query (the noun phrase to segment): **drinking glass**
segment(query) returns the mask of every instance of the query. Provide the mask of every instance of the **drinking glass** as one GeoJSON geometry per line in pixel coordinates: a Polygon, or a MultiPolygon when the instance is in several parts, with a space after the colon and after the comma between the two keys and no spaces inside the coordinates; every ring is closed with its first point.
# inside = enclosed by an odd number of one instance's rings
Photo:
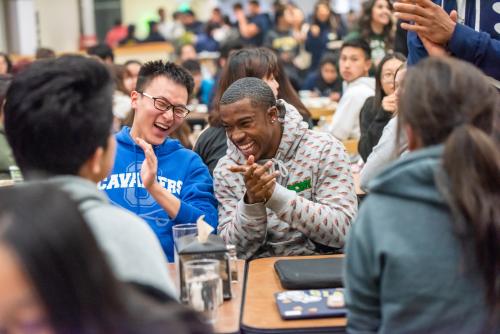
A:
{"type": "MultiPolygon", "coordinates": [[[[179,262],[178,247],[179,240],[187,236],[196,236],[198,232],[196,224],[179,224],[172,227],[173,234],[174,250],[174,260],[176,271],[177,286],[180,287],[181,285],[181,275],[179,262]]],[[[183,302],[185,298],[182,292],[182,288],[179,291],[179,297],[183,302]]]]}
{"type": "Polygon", "coordinates": [[[180,224],[178,225],[174,225],[172,228],[173,233],[174,249],[174,250],[177,255],[178,249],[178,242],[182,237],[189,236],[196,236],[198,233],[197,225],[195,224],[180,224]]]}
{"type": "Polygon", "coordinates": [[[217,315],[217,307],[222,304],[223,300],[222,280],[220,276],[219,268],[220,264],[219,260],[207,259],[196,260],[188,261],[183,266],[186,285],[188,303],[195,311],[203,313],[205,320],[211,324],[215,323],[217,315]]]}

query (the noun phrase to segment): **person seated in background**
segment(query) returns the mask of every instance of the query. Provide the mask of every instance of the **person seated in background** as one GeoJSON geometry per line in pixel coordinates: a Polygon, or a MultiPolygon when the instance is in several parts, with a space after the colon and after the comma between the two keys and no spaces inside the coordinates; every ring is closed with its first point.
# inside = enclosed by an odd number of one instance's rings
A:
{"type": "Polygon", "coordinates": [[[167,41],[159,31],[158,28],[158,22],[154,21],[149,21],[148,23],[149,27],[149,31],[148,35],[142,42],[146,43],[151,42],[162,42],[167,41]]]}
{"type": "Polygon", "coordinates": [[[343,42],[340,52],[340,58],[339,63],[340,73],[344,81],[343,95],[338,104],[337,109],[330,124],[326,125],[326,131],[330,132],[338,139],[342,141],[348,139],[358,139],[360,136],[359,116],[361,109],[367,98],[374,95],[375,79],[368,77],[368,73],[371,66],[370,52],[370,48],[364,40],[358,39],[343,42]]]}
{"type": "Polygon", "coordinates": [[[387,108],[394,108],[393,115],[386,125],[383,129],[381,136],[378,142],[373,148],[372,152],[368,156],[366,161],[360,173],[360,187],[365,191],[369,191],[369,182],[382,171],[389,163],[408,152],[407,139],[404,133],[398,131],[398,101],[402,91],[402,87],[406,73],[406,64],[402,64],[396,71],[394,77],[394,84],[395,90],[393,94],[394,98],[393,105],[387,108]]]}
{"type": "Polygon", "coordinates": [[[375,88],[375,96],[367,98],[360,112],[360,137],[358,145],[358,151],[360,155],[365,162],[372,151],[374,146],[376,146],[382,134],[384,128],[392,117],[397,108],[397,98],[395,94],[395,73],[407,59],[400,53],[388,53],[380,62],[377,68],[375,79],[376,83],[375,88]]]}
{"type": "Polygon", "coordinates": [[[155,235],[143,220],[127,211],[110,204],[106,196],[96,188],[96,183],[110,172],[114,160],[116,143],[111,131],[113,118],[112,106],[113,83],[107,68],[99,61],[81,56],[63,56],[57,59],[37,61],[15,77],[7,93],[4,111],[6,134],[16,161],[25,178],[34,182],[52,184],[67,191],[72,199],[77,202],[82,213],[103,250],[106,254],[117,277],[124,281],[135,281],[154,286],[173,296],[175,289],[166,269],[166,259],[155,235]]]}
{"type": "Polygon", "coordinates": [[[12,152],[11,148],[7,140],[5,133],[3,122],[3,111],[4,99],[8,88],[12,80],[12,76],[8,75],[0,75],[0,180],[11,180],[12,178],[10,167],[16,165],[12,152]]]}
{"type": "Polygon", "coordinates": [[[116,135],[118,147],[115,162],[110,174],[99,183],[99,188],[105,190],[112,202],[135,213],[147,221],[156,234],[162,245],[164,251],[170,262],[174,260],[172,225],[195,223],[200,216],[205,215],[205,219],[212,227],[217,227],[217,202],[214,196],[212,180],[207,168],[197,154],[183,147],[177,140],[170,138],[171,134],[181,126],[189,111],[186,106],[194,85],[191,75],[183,68],[171,62],[153,61],[144,64],[141,68],[136,88],[131,94],[132,104],[135,115],[131,128],[126,126],[116,135]]]}
{"type": "Polygon", "coordinates": [[[248,3],[249,14],[247,18],[242,6],[239,2],[233,6],[234,16],[236,17],[238,29],[242,40],[245,45],[250,46],[258,47],[263,45],[266,34],[271,28],[271,22],[268,15],[265,13],[261,13],[260,4],[258,0],[250,0],[248,3]]]}
{"type": "Polygon", "coordinates": [[[479,70],[462,61],[441,57],[427,59],[408,69],[399,103],[399,130],[406,133],[410,153],[392,164],[372,182],[371,193],[365,200],[350,233],[346,251],[346,302],[348,310],[347,333],[500,333],[500,284],[500,205],[500,158],[498,130],[500,119],[500,95],[479,70]]]}
{"type": "Polygon", "coordinates": [[[174,42],[178,39],[183,35],[185,31],[180,19],[181,14],[177,11],[172,13],[172,20],[168,21],[166,18],[166,12],[164,8],[159,8],[158,11],[159,20],[158,27],[159,32],[161,33],[165,40],[174,42]]]}
{"type": "Polygon", "coordinates": [[[200,317],[154,287],[133,282],[127,283],[120,282],[114,275],[105,258],[100,245],[93,235],[79,209],[78,204],[70,200],[67,193],[49,185],[30,185],[0,188],[0,332],[5,333],[74,333],[89,334],[120,333],[149,334],[169,332],[183,334],[195,334],[210,333],[211,329],[203,323],[200,317]]]}
{"type": "Polygon", "coordinates": [[[106,44],[101,43],[94,46],[88,48],[87,50],[87,54],[91,56],[95,56],[96,57],[103,62],[108,65],[110,65],[114,64],[114,54],[112,49],[106,44]]]}
{"type": "Polygon", "coordinates": [[[201,66],[198,60],[187,60],[180,65],[187,70],[192,76],[194,81],[194,85],[192,95],[190,96],[190,100],[189,104],[200,104],[210,105],[212,101],[212,96],[214,85],[214,80],[211,78],[203,78],[201,66]]]}
{"type": "Polygon", "coordinates": [[[214,186],[219,205],[219,220],[218,234],[228,243],[235,245],[239,256],[246,259],[271,256],[306,255],[339,251],[344,245],[345,238],[357,209],[357,200],[348,158],[341,143],[329,134],[311,131],[294,108],[286,108],[283,101],[276,99],[271,88],[261,78],[241,78],[229,86],[220,99],[220,118],[229,138],[227,154],[219,162],[214,171],[214,186]]]}
{"type": "Polygon", "coordinates": [[[187,9],[187,10],[181,12],[180,20],[186,32],[196,35],[203,33],[204,25],[201,21],[198,20],[195,14],[191,9],[187,9]]]}
{"type": "Polygon", "coordinates": [[[125,78],[127,71],[125,65],[120,65],[115,64],[108,66],[108,68],[112,76],[114,82],[113,105],[113,116],[114,114],[113,128],[115,132],[119,131],[131,112],[131,104],[130,93],[125,86],[125,78]]]}
{"type": "Polygon", "coordinates": [[[135,89],[140,69],[142,65],[143,64],[139,61],[134,59],[130,59],[132,60],[129,60],[124,63],[125,69],[124,81],[124,85],[129,94],[135,89]]]}
{"type": "Polygon", "coordinates": [[[297,36],[289,19],[285,15],[285,8],[279,7],[275,13],[275,22],[274,29],[270,30],[266,36],[264,45],[276,52],[278,58],[281,62],[288,76],[294,87],[300,88],[303,80],[297,67],[294,62],[299,54],[301,41],[297,40],[297,36]]]}
{"type": "Polygon", "coordinates": [[[45,59],[51,59],[56,57],[55,51],[49,48],[40,47],[36,49],[35,58],[36,60],[45,59]]]}
{"type": "Polygon", "coordinates": [[[140,43],[140,41],[135,35],[136,28],[134,24],[129,24],[127,28],[127,36],[123,39],[119,41],[119,46],[135,45],[136,44],[140,43]]]}
{"type": "Polygon", "coordinates": [[[212,23],[207,23],[203,33],[198,35],[196,39],[195,48],[197,53],[204,52],[202,51],[209,52],[216,52],[220,50],[220,45],[218,41],[214,38],[214,34],[215,30],[219,28],[219,25],[212,23]]]}
{"type": "Polygon", "coordinates": [[[305,49],[311,53],[311,61],[310,72],[316,71],[323,54],[328,51],[332,52],[336,52],[342,42],[341,41],[346,32],[346,28],[339,15],[334,12],[330,6],[330,1],[322,0],[318,0],[314,7],[313,15],[311,25],[309,29],[305,43],[305,49]]]}
{"type": "Polygon", "coordinates": [[[377,66],[387,52],[394,50],[394,40],[395,36],[394,31],[394,25],[392,15],[393,8],[390,0],[369,0],[364,3],[361,15],[359,18],[357,29],[350,33],[344,39],[348,40],[361,38],[369,44],[371,52],[372,65],[377,66]]]}
{"type": "Polygon", "coordinates": [[[180,63],[184,62],[188,60],[197,60],[198,56],[194,45],[190,43],[182,44],[182,45],[176,49],[176,52],[178,63],[180,63]]]}
{"type": "Polygon", "coordinates": [[[127,36],[128,32],[127,27],[122,24],[122,20],[120,19],[116,19],[113,26],[106,34],[105,41],[108,46],[112,48],[116,48],[121,40],[122,40],[127,36]]]}
{"type": "Polygon", "coordinates": [[[304,90],[312,91],[316,96],[327,97],[334,101],[339,101],[342,91],[342,80],[338,73],[338,67],[337,63],[338,59],[332,54],[326,53],[322,58],[320,62],[318,71],[309,74],[302,88],[304,90]]]}

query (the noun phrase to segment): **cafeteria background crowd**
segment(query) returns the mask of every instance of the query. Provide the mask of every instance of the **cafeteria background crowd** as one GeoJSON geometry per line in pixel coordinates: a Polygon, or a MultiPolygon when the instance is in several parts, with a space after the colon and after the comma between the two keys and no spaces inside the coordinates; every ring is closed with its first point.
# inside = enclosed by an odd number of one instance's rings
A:
{"type": "Polygon", "coordinates": [[[201,216],[225,242],[236,246],[238,258],[248,260],[265,257],[345,253],[344,279],[349,333],[496,333],[500,332],[500,2],[479,0],[386,0],[315,2],[313,13],[305,13],[291,1],[275,1],[269,13],[255,0],[227,7],[214,7],[207,22],[199,22],[194,11],[184,6],[171,14],[159,7],[157,21],[149,21],[149,34],[143,41],[136,37],[134,23],[124,26],[119,17],[102,42],[81,53],[58,55],[48,48],[39,48],[33,60],[12,61],[8,54],[0,52],[0,180],[15,180],[15,185],[0,187],[0,332],[39,333],[166,333],[208,333],[213,330],[193,311],[178,303],[174,285],[167,270],[167,262],[174,262],[172,226],[193,223],[201,216]],[[176,50],[172,57],[145,62],[131,59],[122,64],[114,63],[114,48],[153,42],[170,42],[176,50]],[[336,105],[334,115],[318,123],[308,109],[306,99],[323,97],[336,105]],[[203,130],[189,116],[195,106],[206,105],[208,122],[203,130]],[[344,143],[357,141],[357,153],[347,152],[344,143]],[[356,193],[357,181],[367,196],[356,193]]]}

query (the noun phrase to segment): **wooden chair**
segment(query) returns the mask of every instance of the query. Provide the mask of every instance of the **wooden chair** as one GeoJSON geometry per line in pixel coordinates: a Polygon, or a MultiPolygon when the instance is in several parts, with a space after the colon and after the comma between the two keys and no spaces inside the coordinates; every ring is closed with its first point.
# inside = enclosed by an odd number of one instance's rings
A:
{"type": "Polygon", "coordinates": [[[357,139],[347,139],[349,140],[344,140],[343,143],[345,147],[348,154],[352,156],[358,154],[358,144],[359,140],[357,139]]]}

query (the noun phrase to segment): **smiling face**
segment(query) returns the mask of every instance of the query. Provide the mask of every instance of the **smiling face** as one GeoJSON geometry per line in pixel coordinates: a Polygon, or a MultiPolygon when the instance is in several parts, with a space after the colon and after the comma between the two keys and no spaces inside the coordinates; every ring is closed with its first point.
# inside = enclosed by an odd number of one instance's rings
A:
{"type": "Polygon", "coordinates": [[[0,332],[24,333],[51,334],[53,332],[47,319],[44,308],[37,295],[29,279],[23,270],[14,253],[6,245],[0,245],[0,332]]]}
{"type": "Polygon", "coordinates": [[[266,111],[264,106],[252,106],[251,102],[249,98],[245,98],[234,103],[226,105],[220,105],[220,116],[228,137],[243,154],[247,159],[250,155],[254,156],[256,161],[263,159],[268,159],[274,157],[279,146],[282,132],[280,123],[277,120],[278,116],[276,107],[273,107],[266,111]]]}
{"type": "Polygon", "coordinates": [[[371,60],[367,58],[362,48],[347,46],[342,49],[339,62],[339,66],[341,75],[343,79],[349,83],[363,76],[367,76],[371,65],[371,60]]]}
{"type": "MultiPolygon", "coordinates": [[[[159,145],[163,143],[169,135],[175,131],[182,123],[185,119],[174,116],[172,110],[165,111],[161,111],[155,108],[153,100],[135,91],[131,93],[132,103],[132,107],[135,111],[135,115],[131,131],[132,138],[140,137],[152,145],[159,145]]],[[[171,80],[164,76],[157,76],[142,91],[152,97],[163,98],[174,105],[185,105],[188,100],[188,93],[186,87],[171,80]]]]}
{"type": "Polygon", "coordinates": [[[391,17],[391,10],[389,6],[389,4],[387,0],[377,0],[374,5],[372,9],[372,21],[376,24],[380,25],[381,26],[385,26],[390,23],[391,17]]]}

